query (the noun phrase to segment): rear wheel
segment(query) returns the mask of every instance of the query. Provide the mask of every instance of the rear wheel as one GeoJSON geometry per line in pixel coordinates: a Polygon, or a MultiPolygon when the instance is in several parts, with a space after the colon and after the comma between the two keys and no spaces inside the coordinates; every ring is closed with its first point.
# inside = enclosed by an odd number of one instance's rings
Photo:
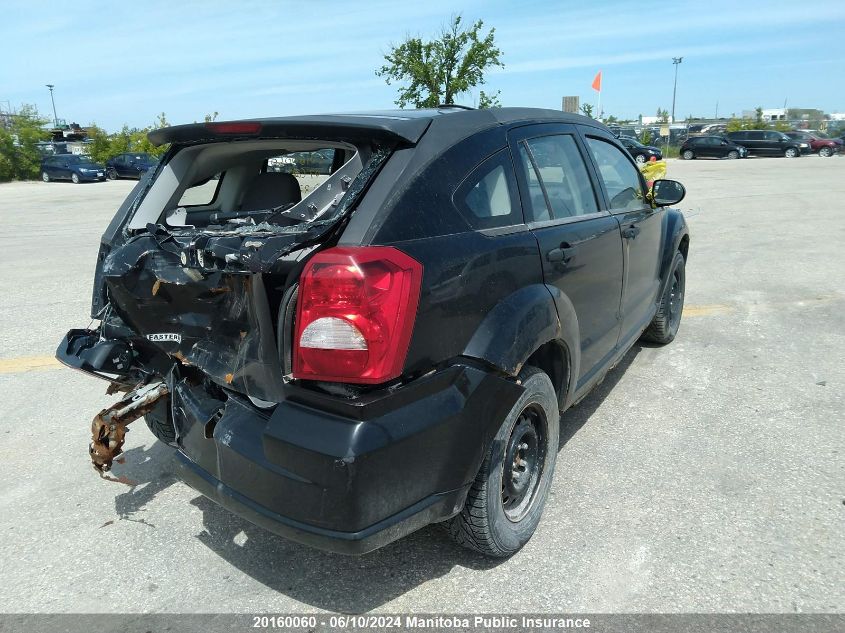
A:
{"type": "Polygon", "coordinates": [[[682,253],[677,252],[673,260],[667,285],[659,304],[657,312],[651,323],[642,335],[643,340],[663,345],[671,342],[675,337],[679,328],[684,304],[685,278],[685,261],[682,253]]]}
{"type": "Polygon", "coordinates": [[[540,520],[554,472],[559,440],[559,414],[557,398],[552,382],[544,372],[534,367],[525,367],[519,376],[525,391],[506,417],[497,433],[468,494],[463,511],[448,522],[448,530],[457,543],[491,557],[507,557],[515,553],[530,539],[540,520]]]}
{"type": "Polygon", "coordinates": [[[79,184],[80,183],[80,179],[77,173],[72,173],[71,177],[71,181],[75,184],[79,184]]]}
{"type": "Polygon", "coordinates": [[[785,150],[785,157],[790,158],[795,158],[799,156],[799,152],[797,148],[791,147],[790,147],[785,150]]]}
{"type": "Polygon", "coordinates": [[[110,168],[107,172],[107,178],[111,180],[116,180],[118,177],[116,170],[112,168],[110,168]]]}
{"type": "Polygon", "coordinates": [[[682,154],[682,158],[686,160],[691,160],[695,158],[695,154],[692,150],[686,149],[682,154]]]}
{"type": "Polygon", "coordinates": [[[819,154],[820,156],[825,157],[830,157],[832,156],[834,152],[833,152],[832,148],[826,146],[821,148],[820,147],[819,154]]]}
{"type": "Polygon", "coordinates": [[[41,177],[43,182],[47,183],[51,180],[49,175],[45,172],[42,172],[41,177]]]}
{"type": "Polygon", "coordinates": [[[735,150],[731,150],[727,155],[728,160],[729,159],[738,159],[739,157],[739,153],[735,150]]]}

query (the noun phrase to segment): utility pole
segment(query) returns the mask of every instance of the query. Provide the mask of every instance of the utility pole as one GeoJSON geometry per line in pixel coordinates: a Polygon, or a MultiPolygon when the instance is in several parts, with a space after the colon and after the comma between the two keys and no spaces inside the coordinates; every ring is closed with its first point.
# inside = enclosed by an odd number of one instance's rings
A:
{"type": "Polygon", "coordinates": [[[682,61],[684,57],[673,57],[673,64],[675,67],[675,75],[674,79],[673,96],[672,109],[671,120],[673,124],[675,121],[675,109],[676,93],[677,85],[678,67],[682,61]]]}
{"type": "Polygon", "coordinates": [[[58,127],[58,122],[53,94],[54,84],[46,84],[50,92],[51,100],[52,105],[54,114],[54,127],[58,127]]]}

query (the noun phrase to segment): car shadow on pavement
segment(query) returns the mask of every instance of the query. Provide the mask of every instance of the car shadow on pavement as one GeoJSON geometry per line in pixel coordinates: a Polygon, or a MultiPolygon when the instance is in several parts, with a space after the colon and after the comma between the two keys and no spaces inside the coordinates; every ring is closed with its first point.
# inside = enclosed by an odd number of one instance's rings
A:
{"type": "Polygon", "coordinates": [[[559,446],[561,450],[575,434],[588,421],[611,392],[633,362],[644,346],[637,342],[632,347],[613,369],[609,372],[601,383],[592,389],[589,393],[581,402],[567,410],[561,418],[559,446]]]}
{"type": "MultiPolygon", "coordinates": [[[[320,551],[289,541],[232,514],[205,497],[199,496],[190,502],[202,511],[204,531],[196,538],[240,571],[270,588],[304,604],[326,610],[358,615],[377,608],[428,581],[443,576],[457,566],[477,570],[491,569],[507,561],[503,559],[490,559],[454,544],[442,526],[431,525],[374,552],[360,557],[352,557],[320,551]]],[[[576,407],[569,410],[562,418],[560,447],[564,446],[591,417],[631,364],[641,348],[636,344],[598,387],[576,407]]]]}
{"type": "Polygon", "coordinates": [[[162,491],[178,481],[172,471],[173,449],[158,441],[151,440],[149,444],[127,450],[120,457],[122,462],[115,466],[109,477],[117,480],[120,485],[128,486],[128,490],[115,496],[115,510],[120,520],[132,521],[152,527],[156,527],[144,518],[143,513],[147,505],[162,491]]]}

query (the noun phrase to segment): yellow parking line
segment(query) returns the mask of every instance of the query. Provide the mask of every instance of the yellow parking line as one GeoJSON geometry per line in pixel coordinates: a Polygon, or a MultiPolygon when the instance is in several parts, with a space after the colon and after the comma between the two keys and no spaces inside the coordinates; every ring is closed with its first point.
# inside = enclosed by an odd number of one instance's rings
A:
{"type": "Polygon", "coordinates": [[[686,305],[683,310],[683,316],[686,317],[707,316],[715,314],[721,314],[729,312],[732,310],[731,306],[720,304],[716,304],[712,305],[686,305]]]}
{"type": "Polygon", "coordinates": [[[32,357],[24,357],[0,359],[0,374],[20,373],[25,372],[53,369],[61,367],[61,363],[52,356],[36,356],[32,357]]]}

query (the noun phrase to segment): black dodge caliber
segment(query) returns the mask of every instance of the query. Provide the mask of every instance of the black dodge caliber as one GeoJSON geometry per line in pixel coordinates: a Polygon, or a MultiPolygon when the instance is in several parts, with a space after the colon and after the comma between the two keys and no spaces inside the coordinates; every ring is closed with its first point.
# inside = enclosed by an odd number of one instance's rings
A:
{"type": "Polygon", "coordinates": [[[188,484],[226,508],[274,532],[306,544],[346,553],[368,552],[428,524],[446,521],[456,541],[491,556],[510,556],[528,541],[540,520],[555,470],[561,412],[585,396],[640,337],[661,344],[674,339],[681,317],[689,239],[682,213],[665,207],[683,199],[683,185],[658,179],[649,190],[631,157],[606,128],[592,119],[545,110],[510,108],[475,111],[444,107],[430,110],[297,117],[185,125],[155,130],[149,140],[170,148],[125,200],[103,236],[95,273],[92,310],[98,328],[70,330],[56,352],[61,362],[110,381],[109,390],[125,396],[93,419],[90,453],[95,467],[104,474],[121,451],[127,424],[142,417],[157,438],[173,446],[181,475],[188,484]],[[287,163],[314,167],[281,171],[267,167],[287,163]]]}

